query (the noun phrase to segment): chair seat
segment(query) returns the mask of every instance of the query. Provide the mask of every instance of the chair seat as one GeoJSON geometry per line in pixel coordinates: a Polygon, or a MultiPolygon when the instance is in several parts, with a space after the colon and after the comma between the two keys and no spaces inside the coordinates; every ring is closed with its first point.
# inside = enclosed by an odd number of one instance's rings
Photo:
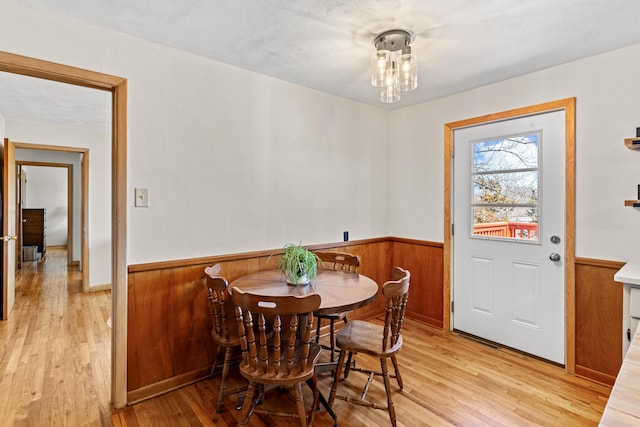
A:
{"type": "Polygon", "coordinates": [[[394,354],[400,350],[402,346],[402,337],[400,336],[394,346],[383,349],[381,337],[383,336],[383,326],[375,324],[370,322],[358,320],[352,320],[342,327],[336,335],[336,344],[340,349],[348,352],[363,353],[378,357],[383,357],[394,354]]]}
{"type": "Polygon", "coordinates": [[[337,313],[321,314],[316,315],[316,318],[319,318],[333,320],[339,320],[343,319],[347,316],[349,312],[341,312],[337,313]]]}
{"type": "MultiPolygon", "coordinates": [[[[260,370],[256,371],[241,363],[240,366],[240,373],[249,381],[259,380],[261,384],[283,384],[283,378],[285,375],[288,379],[287,383],[292,384],[305,381],[313,376],[314,372],[314,367],[320,355],[321,349],[320,345],[314,343],[310,343],[309,348],[309,355],[305,370],[298,372],[287,373],[286,344],[284,341],[281,345],[282,350],[280,360],[280,367],[278,373],[274,372],[271,368],[269,373],[265,374],[260,370]]],[[[294,359],[294,365],[298,365],[300,357],[300,349],[296,348],[294,359]]],[[[272,352],[269,352],[269,361],[268,365],[271,367],[274,365],[272,352]]]]}
{"type": "Polygon", "coordinates": [[[212,337],[215,344],[219,346],[227,348],[228,347],[239,347],[240,345],[240,339],[238,335],[236,334],[229,337],[229,339],[225,339],[221,337],[218,337],[212,334],[213,335],[212,337]]]}

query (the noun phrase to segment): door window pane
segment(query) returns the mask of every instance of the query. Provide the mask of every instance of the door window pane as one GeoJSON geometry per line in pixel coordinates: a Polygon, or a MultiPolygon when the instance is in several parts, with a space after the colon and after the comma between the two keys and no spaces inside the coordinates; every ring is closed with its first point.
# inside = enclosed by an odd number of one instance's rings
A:
{"type": "Polygon", "coordinates": [[[540,132],[472,142],[472,169],[471,174],[473,229],[471,234],[476,237],[515,240],[538,241],[539,207],[538,203],[539,185],[539,146],[540,132]]]}

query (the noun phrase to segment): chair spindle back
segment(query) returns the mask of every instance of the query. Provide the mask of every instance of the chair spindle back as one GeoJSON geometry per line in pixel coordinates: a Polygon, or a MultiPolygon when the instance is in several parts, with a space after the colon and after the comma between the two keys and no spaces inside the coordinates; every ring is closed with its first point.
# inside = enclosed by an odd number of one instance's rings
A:
{"type": "Polygon", "coordinates": [[[395,267],[392,272],[392,280],[385,283],[382,287],[382,293],[387,298],[385,320],[383,332],[383,349],[392,348],[398,341],[401,336],[402,325],[404,320],[410,282],[410,272],[399,267],[395,267]]]}
{"type": "Polygon", "coordinates": [[[294,375],[306,369],[309,362],[310,332],[313,325],[313,312],[319,308],[321,300],[319,295],[313,294],[302,297],[288,296],[275,296],[269,297],[244,293],[236,288],[232,288],[232,299],[236,307],[236,317],[242,352],[242,363],[245,369],[253,372],[280,377],[294,375]],[[272,333],[267,336],[267,317],[272,323],[272,333]],[[305,319],[304,327],[300,328],[299,319],[305,319]],[[272,345],[270,345],[268,337],[272,335],[272,345]],[[300,346],[298,358],[296,356],[296,350],[300,346]]]}
{"type": "Polygon", "coordinates": [[[234,312],[227,292],[228,284],[227,280],[222,277],[212,277],[206,276],[205,283],[210,304],[212,323],[212,335],[215,340],[223,342],[229,342],[232,337],[238,337],[234,330],[234,326],[229,324],[234,319],[230,315],[234,312]]]}
{"type": "Polygon", "coordinates": [[[360,260],[358,256],[347,253],[333,252],[323,252],[319,251],[315,253],[322,262],[320,263],[319,267],[324,269],[341,270],[356,273],[360,264],[360,260]]]}

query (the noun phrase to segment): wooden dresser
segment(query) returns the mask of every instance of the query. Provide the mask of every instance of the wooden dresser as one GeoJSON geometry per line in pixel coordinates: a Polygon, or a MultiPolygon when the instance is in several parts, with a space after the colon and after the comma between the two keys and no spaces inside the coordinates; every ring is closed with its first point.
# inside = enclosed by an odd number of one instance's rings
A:
{"type": "Polygon", "coordinates": [[[32,208],[25,208],[22,210],[23,220],[23,246],[37,246],[38,255],[43,258],[46,252],[46,209],[42,208],[38,209],[32,208]]]}

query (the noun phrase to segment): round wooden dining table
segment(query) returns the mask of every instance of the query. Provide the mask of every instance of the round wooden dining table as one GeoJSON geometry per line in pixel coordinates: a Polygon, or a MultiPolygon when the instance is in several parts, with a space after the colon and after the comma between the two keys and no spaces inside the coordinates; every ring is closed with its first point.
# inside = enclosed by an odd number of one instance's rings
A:
{"type": "Polygon", "coordinates": [[[265,270],[249,274],[235,279],[229,286],[230,292],[235,287],[246,293],[267,296],[302,296],[315,293],[321,296],[321,304],[316,314],[327,314],[348,311],[364,306],[372,302],[377,297],[378,287],[376,282],[363,274],[341,271],[319,269],[317,275],[311,279],[310,283],[306,285],[288,285],[286,280],[281,271],[277,270],[265,270]]]}
{"type": "MultiPolygon", "coordinates": [[[[265,270],[249,274],[235,279],[229,286],[229,292],[233,292],[234,288],[239,288],[242,292],[265,296],[302,296],[315,293],[321,296],[321,304],[315,314],[328,314],[349,311],[369,304],[376,298],[378,291],[378,284],[370,278],[361,274],[336,270],[329,270],[319,269],[317,275],[306,285],[289,285],[281,270],[265,270]]],[[[320,402],[327,411],[337,426],[337,417],[322,393],[319,393],[320,402]]],[[[333,371],[337,362],[328,362],[315,364],[316,372],[333,371]]],[[[299,333],[304,329],[300,326],[299,333]]],[[[300,325],[306,324],[302,320],[300,325]]],[[[312,388],[314,384],[309,384],[312,388]]]]}

